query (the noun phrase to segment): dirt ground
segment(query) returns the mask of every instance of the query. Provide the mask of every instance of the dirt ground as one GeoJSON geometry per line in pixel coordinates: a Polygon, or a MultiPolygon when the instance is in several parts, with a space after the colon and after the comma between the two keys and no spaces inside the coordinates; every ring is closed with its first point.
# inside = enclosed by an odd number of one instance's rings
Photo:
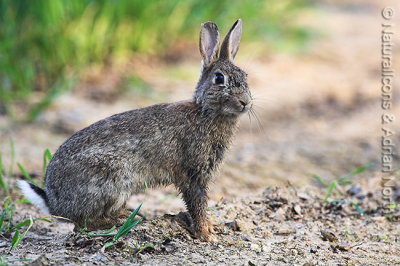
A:
{"type": "MultiPolygon", "coordinates": [[[[11,235],[0,236],[0,254],[12,264],[36,263],[40,265],[57,264],[122,264],[177,265],[205,264],[210,265],[353,265],[400,264],[400,177],[398,171],[400,161],[398,153],[393,155],[394,174],[391,186],[392,196],[397,205],[390,215],[385,213],[381,167],[381,82],[381,8],[391,5],[397,12],[392,22],[399,24],[400,6],[397,1],[328,1],[303,15],[299,21],[319,34],[301,54],[271,53],[262,56],[244,42],[238,55],[237,64],[249,73],[249,83],[255,98],[256,117],[242,116],[239,132],[220,172],[210,187],[209,215],[218,241],[214,243],[204,243],[192,238],[189,232],[183,203],[173,187],[157,189],[130,198],[129,206],[134,208],[144,199],[141,211],[147,218],[112,248],[105,250],[101,248],[109,239],[102,237],[77,237],[71,224],[36,222],[15,251],[9,252],[11,235]],[[312,174],[318,175],[327,183],[370,163],[374,165],[364,172],[351,178],[352,184],[344,186],[330,198],[342,201],[335,205],[323,202],[327,189],[313,179],[312,174]]],[[[156,103],[181,100],[191,97],[199,67],[197,51],[194,45],[188,52],[189,57],[174,63],[148,58],[134,58],[127,68],[149,84],[150,92],[130,91],[114,97],[115,90],[121,83],[121,75],[126,69],[89,69],[77,89],[60,97],[31,125],[11,125],[7,118],[0,116],[0,147],[4,164],[8,165],[8,140],[11,135],[15,141],[16,159],[31,173],[41,173],[43,149],[48,148],[53,154],[58,146],[74,132],[100,119],[115,113],[156,103]]],[[[40,215],[34,207],[26,204],[16,204],[15,222],[40,215]]],[[[395,73],[400,73],[400,49],[394,48],[393,55],[395,73]]],[[[400,118],[400,102],[396,89],[391,112],[400,118]]],[[[400,146],[400,123],[392,123],[394,143],[400,146]]],[[[400,83],[397,77],[393,87],[398,88],[400,83]]]]}

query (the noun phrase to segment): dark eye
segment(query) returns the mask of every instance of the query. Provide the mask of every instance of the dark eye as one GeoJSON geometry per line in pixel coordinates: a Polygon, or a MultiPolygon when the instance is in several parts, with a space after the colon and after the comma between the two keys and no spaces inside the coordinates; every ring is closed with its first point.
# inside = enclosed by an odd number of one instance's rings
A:
{"type": "Polygon", "coordinates": [[[219,85],[223,85],[225,83],[224,79],[224,75],[220,73],[216,73],[214,79],[214,84],[219,85]]]}

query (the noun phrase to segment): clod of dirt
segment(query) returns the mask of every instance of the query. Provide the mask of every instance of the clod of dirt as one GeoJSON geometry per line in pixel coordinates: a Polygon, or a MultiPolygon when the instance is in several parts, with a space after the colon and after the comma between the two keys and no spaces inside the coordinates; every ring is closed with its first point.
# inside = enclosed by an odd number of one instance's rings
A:
{"type": "Polygon", "coordinates": [[[236,219],[235,221],[234,219],[234,221],[226,223],[225,224],[227,227],[234,231],[241,231],[239,226],[236,219]]]}
{"type": "Polygon", "coordinates": [[[338,239],[336,235],[332,232],[327,230],[321,230],[322,239],[325,241],[334,242],[336,242],[338,239]]]}
{"type": "Polygon", "coordinates": [[[331,244],[331,247],[334,252],[337,250],[342,251],[348,251],[352,248],[349,244],[345,242],[341,242],[340,244],[331,244]]]}

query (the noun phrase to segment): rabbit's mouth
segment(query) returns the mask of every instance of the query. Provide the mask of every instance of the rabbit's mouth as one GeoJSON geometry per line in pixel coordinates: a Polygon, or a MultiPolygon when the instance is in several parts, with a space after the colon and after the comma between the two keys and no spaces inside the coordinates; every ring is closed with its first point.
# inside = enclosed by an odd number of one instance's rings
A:
{"type": "Polygon", "coordinates": [[[236,113],[240,115],[241,114],[243,114],[247,112],[251,109],[252,105],[251,96],[245,97],[245,96],[238,99],[236,99],[233,103],[233,108],[236,113]]]}
{"type": "Polygon", "coordinates": [[[251,101],[244,101],[240,100],[240,101],[232,103],[230,105],[222,107],[222,113],[229,116],[238,116],[246,113],[252,108],[252,104],[251,101]]]}

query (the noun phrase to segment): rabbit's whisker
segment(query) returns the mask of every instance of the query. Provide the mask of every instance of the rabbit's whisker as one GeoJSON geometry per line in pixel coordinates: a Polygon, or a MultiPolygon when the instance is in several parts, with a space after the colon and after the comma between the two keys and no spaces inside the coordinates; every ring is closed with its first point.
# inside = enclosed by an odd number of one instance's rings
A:
{"type": "Polygon", "coordinates": [[[257,114],[253,108],[252,108],[249,110],[251,114],[255,119],[256,122],[257,120],[257,124],[260,132],[265,133],[264,129],[259,118],[257,114]]]}

